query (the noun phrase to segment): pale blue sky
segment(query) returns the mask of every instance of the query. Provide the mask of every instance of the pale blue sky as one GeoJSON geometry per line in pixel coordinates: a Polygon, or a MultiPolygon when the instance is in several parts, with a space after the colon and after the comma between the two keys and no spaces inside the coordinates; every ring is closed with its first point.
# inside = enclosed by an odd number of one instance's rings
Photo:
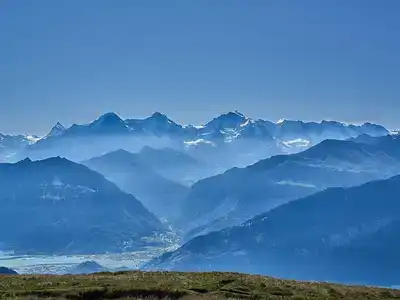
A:
{"type": "Polygon", "coordinates": [[[143,117],[156,110],[166,113],[174,120],[185,123],[200,123],[222,112],[237,109],[252,117],[274,120],[288,118],[309,120],[336,119],[349,122],[373,121],[392,127],[400,127],[400,0],[275,0],[92,0],[1,0],[0,6],[0,133],[44,133],[57,121],[67,124],[87,122],[108,111],[114,111],[125,117],[143,117]]]}

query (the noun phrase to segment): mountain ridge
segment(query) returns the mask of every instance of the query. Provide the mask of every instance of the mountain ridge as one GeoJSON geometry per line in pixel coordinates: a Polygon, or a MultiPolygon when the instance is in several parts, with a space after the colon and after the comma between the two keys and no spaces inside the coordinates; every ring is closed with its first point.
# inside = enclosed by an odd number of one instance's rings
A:
{"type": "Polygon", "coordinates": [[[190,224],[189,228],[198,234],[204,232],[206,224],[214,224],[207,230],[216,230],[242,222],[258,213],[269,210],[275,206],[319,191],[329,187],[358,185],[373,180],[388,178],[400,173],[400,140],[394,135],[375,138],[375,144],[369,144],[345,140],[326,140],[302,152],[294,154],[273,156],[243,168],[232,168],[223,173],[206,178],[193,185],[187,198],[183,203],[182,214],[190,224]],[[215,222],[220,223],[218,227],[215,222]]]}
{"type": "Polygon", "coordinates": [[[81,161],[108,152],[122,148],[131,152],[137,152],[144,146],[149,146],[154,148],[167,147],[184,151],[199,159],[204,160],[223,169],[227,169],[233,166],[244,166],[273,155],[298,152],[308,148],[326,139],[345,139],[354,138],[362,134],[367,134],[373,136],[380,136],[390,134],[389,130],[380,125],[368,123],[360,125],[346,124],[334,121],[308,122],[287,120],[280,122],[273,122],[266,120],[249,118],[237,111],[226,113],[216,117],[200,126],[178,124],[164,114],[157,112],[146,118],[140,119],[124,119],[112,112],[104,114],[92,122],[80,125],[75,124],[67,128],[58,123],[52,129],[44,138],[31,138],[29,143],[20,142],[17,148],[8,147],[2,156],[1,149],[2,142],[0,140],[0,154],[6,162],[11,154],[16,160],[27,156],[39,159],[58,155],[63,156],[75,161],[81,161]],[[83,149],[78,152],[77,147],[83,149]]]}
{"type": "Polygon", "coordinates": [[[370,130],[374,128],[382,133],[390,134],[390,131],[381,125],[368,122],[363,123],[358,125],[345,123],[344,122],[323,120],[319,122],[311,121],[290,120],[290,119],[281,120],[276,122],[262,119],[252,119],[247,117],[238,111],[233,111],[222,114],[207,122],[199,126],[195,126],[190,124],[182,125],[184,124],[179,124],[171,120],[167,115],[157,112],[146,118],[140,119],[126,119],[124,120],[115,113],[109,112],[102,115],[97,119],[91,123],[79,125],[75,124],[66,128],[58,122],[54,127],[62,129],[67,132],[72,129],[76,130],[77,127],[93,127],[99,124],[104,124],[122,123],[127,126],[130,130],[135,127],[136,123],[143,122],[151,120],[155,120],[161,123],[169,123],[182,129],[186,128],[190,128],[190,131],[213,127],[224,128],[235,128],[241,125],[245,125],[246,122],[259,123],[268,123],[269,126],[284,127],[288,125],[293,126],[296,124],[300,124],[305,127],[333,125],[345,128],[350,128],[353,130],[358,130],[362,131],[362,128],[367,128],[370,130]]]}
{"type": "Polygon", "coordinates": [[[110,251],[121,251],[125,249],[133,249],[147,244],[141,239],[150,237],[158,233],[163,234],[168,232],[162,223],[133,196],[123,192],[113,183],[107,180],[103,176],[83,165],[75,163],[64,158],[55,157],[37,161],[26,159],[17,163],[0,164],[0,201],[2,208],[0,212],[0,246],[2,251],[15,251],[15,253],[102,253],[110,251]]]}
{"type": "Polygon", "coordinates": [[[397,273],[398,264],[395,258],[400,246],[395,238],[400,232],[400,220],[398,196],[400,189],[400,174],[388,179],[373,181],[359,186],[330,188],[312,195],[289,202],[249,220],[238,226],[228,228],[194,238],[173,252],[167,253],[156,259],[147,266],[153,269],[205,271],[210,270],[232,270],[307,280],[350,282],[364,284],[395,285],[400,279],[397,273]],[[384,190],[385,197],[381,197],[384,190]]]}
{"type": "MultiPolygon", "coordinates": [[[[149,164],[147,157],[143,157],[142,152],[138,153],[131,153],[125,150],[118,150],[81,162],[85,165],[104,176],[116,184],[122,190],[137,197],[149,210],[153,212],[159,217],[170,221],[176,218],[180,201],[186,197],[189,188],[179,183],[166,178],[159,174],[157,167],[157,162],[155,165],[149,164]]],[[[158,163],[160,170],[162,165],[158,163]]],[[[157,153],[158,150],[153,150],[157,153]]]]}

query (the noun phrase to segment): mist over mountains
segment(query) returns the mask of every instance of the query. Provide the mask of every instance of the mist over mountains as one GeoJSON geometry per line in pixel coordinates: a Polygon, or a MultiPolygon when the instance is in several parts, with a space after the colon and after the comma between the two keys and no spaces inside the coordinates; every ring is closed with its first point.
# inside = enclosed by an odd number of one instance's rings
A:
{"type": "Polygon", "coordinates": [[[326,139],[347,139],[356,137],[362,134],[373,136],[380,136],[389,134],[388,130],[382,126],[369,123],[358,125],[346,124],[334,121],[310,122],[283,120],[276,123],[265,120],[255,120],[246,117],[239,112],[235,111],[220,115],[202,126],[182,125],[176,123],[163,114],[157,112],[145,119],[128,119],[124,120],[114,113],[106,113],[91,123],[80,125],[75,124],[68,128],[58,123],[51,129],[47,135],[41,138],[29,136],[10,136],[2,135],[0,139],[1,157],[3,161],[17,161],[27,156],[36,159],[41,159],[51,156],[58,155],[76,161],[81,161],[113,151],[120,149],[136,152],[146,145],[154,148],[167,147],[189,152],[194,156],[209,161],[226,169],[232,166],[245,166],[272,155],[298,152],[316,144],[326,139]]]}
{"type": "Polygon", "coordinates": [[[238,225],[260,212],[268,210],[300,197],[312,194],[330,187],[359,185],[368,181],[391,177],[400,173],[400,139],[396,136],[376,138],[376,144],[366,144],[357,140],[352,141],[326,140],[311,148],[297,154],[276,156],[263,160],[244,168],[233,168],[220,175],[214,176],[200,181],[193,186],[186,200],[183,204],[183,218],[191,229],[188,233],[189,237],[230,226],[238,225]]]}
{"type": "Polygon", "coordinates": [[[150,238],[156,234],[165,234],[166,230],[160,221],[139,202],[134,196],[124,193],[114,184],[108,181],[104,177],[82,165],[77,164],[66,159],[56,157],[34,162],[28,159],[22,161],[15,164],[0,164],[1,207],[0,216],[0,246],[3,251],[13,251],[17,253],[41,253],[46,254],[59,253],[63,254],[82,253],[114,252],[137,248],[145,244],[145,238],[150,238]]]}
{"type": "Polygon", "coordinates": [[[0,135],[0,242],[0,251],[24,255],[57,255],[124,254],[156,247],[163,254],[145,265],[146,269],[198,270],[219,270],[258,273],[298,279],[329,280],[356,283],[381,284],[397,284],[400,280],[395,273],[399,253],[395,237],[399,234],[397,198],[400,169],[400,137],[382,126],[369,123],[354,125],[332,121],[310,122],[283,120],[276,123],[264,120],[253,120],[236,111],[221,115],[201,126],[180,125],[158,112],[145,119],[122,119],[114,113],[108,113],[88,124],[65,127],[58,122],[45,137],[0,135]]]}
{"type": "Polygon", "coordinates": [[[361,186],[346,188],[332,188],[288,203],[256,217],[240,225],[195,238],[174,252],[168,253],[150,263],[147,267],[171,270],[200,271],[218,270],[223,271],[234,269],[240,272],[254,273],[306,280],[320,280],[370,284],[395,285],[400,279],[397,273],[399,244],[396,238],[400,232],[399,198],[400,184],[400,177],[396,176],[389,179],[367,183],[361,186]]]}
{"type": "MultiPolygon", "coordinates": [[[[82,162],[88,167],[102,174],[107,178],[116,183],[125,192],[135,195],[141,199],[142,203],[158,216],[165,219],[172,221],[178,218],[178,214],[181,203],[185,198],[189,192],[189,188],[177,182],[168,179],[162,176],[157,173],[157,168],[152,167],[152,164],[147,163],[149,156],[147,152],[154,151],[155,161],[158,154],[162,155],[165,150],[149,150],[145,149],[137,154],[133,154],[124,150],[119,150],[82,162]]],[[[165,162],[171,163],[175,155],[171,156],[168,161],[167,157],[165,162]]],[[[159,169],[162,170],[164,165],[161,161],[159,169]]],[[[178,161],[175,161],[177,168],[181,166],[178,161]]]]}

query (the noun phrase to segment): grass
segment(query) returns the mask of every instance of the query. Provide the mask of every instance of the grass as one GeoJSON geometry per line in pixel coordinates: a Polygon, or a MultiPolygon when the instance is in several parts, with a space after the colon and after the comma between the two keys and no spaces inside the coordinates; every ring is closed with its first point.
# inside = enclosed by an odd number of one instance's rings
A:
{"type": "Polygon", "coordinates": [[[208,299],[273,299],[280,300],[287,299],[294,300],[337,299],[361,300],[376,299],[400,299],[400,291],[387,289],[351,286],[322,283],[317,283],[283,280],[267,277],[230,273],[190,273],[168,272],[138,272],[100,273],[91,275],[77,276],[66,275],[62,276],[43,275],[39,276],[0,276],[0,299],[43,300],[41,299],[56,300],[64,299],[75,300],[116,299],[181,299],[185,300],[208,299]]]}

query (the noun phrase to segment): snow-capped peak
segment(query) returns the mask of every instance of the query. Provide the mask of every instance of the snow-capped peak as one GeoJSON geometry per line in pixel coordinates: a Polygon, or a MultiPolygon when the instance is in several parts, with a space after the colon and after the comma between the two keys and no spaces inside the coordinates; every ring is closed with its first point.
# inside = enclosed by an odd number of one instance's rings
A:
{"type": "Polygon", "coordinates": [[[149,118],[146,119],[151,120],[156,120],[162,122],[171,124],[174,123],[173,121],[169,119],[166,115],[161,113],[157,111],[156,112],[152,114],[149,118]]]}
{"type": "Polygon", "coordinates": [[[209,122],[205,125],[208,128],[236,128],[241,124],[243,124],[247,120],[245,116],[239,112],[237,111],[233,111],[235,112],[229,112],[221,115],[215,118],[209,122]]]}
{"type": "Polygon", "coordinates": [[[89,129],[92,130],[97,133],[125,133],[129,131],[129,127],[127,126],[126,122],[121,119],[118,115],[112,112],[103,115],[95,121],[93,123],[89,124],[89,129]]]}
{"type": "Polygon", "coordinates": [[[154,118],[164,118],[162,119],[169,118],[164,114],[160,113],[160,112],[157,111],[153,113],[151,117],[154,118]]]}
{"type": "Polygon", "coordinates": [[[232,111],[234,112],[229,112],[228,115],[236,115],[242,118],[246,118],[244,117],[246,116],[237,110],[232,111]]]}
{"type": "Polygon", "coordinates": [[[91,124],[100,124],[116,123],[123,122],[123,120],[116,114],[112,112],[110,112],[101,116],[95,121],[91,124]]]}
{"type": "Polygon", "coordinates": [[[60,122],[56,122],[58,123],[52,128],[55,128],[61,130],[65,130],[66,129],[60,122]]]}
{"type": "Polygon", "coordinates": [[[57,122],[57,123],[45,137],[45,138],[59,136],[63,134],[65,132],[66,128],[59,122],[57,122]]]}

